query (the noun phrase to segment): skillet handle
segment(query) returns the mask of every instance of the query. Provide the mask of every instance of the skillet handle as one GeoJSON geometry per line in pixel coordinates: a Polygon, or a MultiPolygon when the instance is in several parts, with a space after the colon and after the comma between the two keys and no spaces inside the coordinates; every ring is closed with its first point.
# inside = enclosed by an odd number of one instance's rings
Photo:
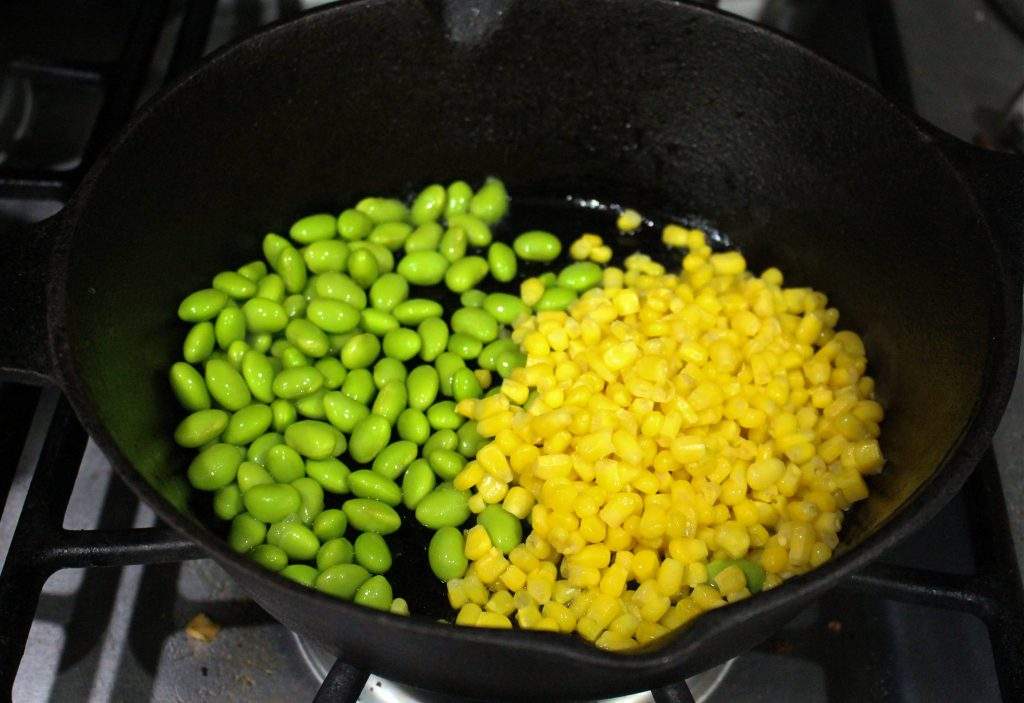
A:
{"type": "Polygon", "coordinates": [[[51,275],[50,263],[61,220],[59,214],[39,222],[10,232],[0,238],[0,380],[6,379],[36,385],[52,383],[54,368],[48,335],[47,314],[47,289],[51,275]]]}
{"type": "Polygon", "coordinates": [[[985,150],[952,138],[938,140],[937,145],[971,188],[984,214],[997,245],[1002,251],[1004,259],[1003,263],[1013,282],[1015,292],[1019,296],[1024,275],[1024,156],[985,150]]]}

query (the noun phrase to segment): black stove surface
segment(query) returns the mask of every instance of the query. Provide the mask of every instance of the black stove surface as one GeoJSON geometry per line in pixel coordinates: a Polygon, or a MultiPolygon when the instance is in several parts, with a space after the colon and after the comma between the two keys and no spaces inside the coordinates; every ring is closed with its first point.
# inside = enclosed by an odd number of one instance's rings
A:
{"type": "MultiPolygon", "coordinates": [[[[114,475],[56,392],[0,382],[0,562],[0,696],[22,701],[313,700],[330,662],[314,643],[300,641],[246,598],[220,569],[162,526],[114,475]],[[202,612],[222,627],[212,643],[191,639],[185,623],[202,612]]],[[[802,612],[772,639],[708,677],[691,683],[698,701],[991,701],[1024,699],[1022,596],[1011,531],[1018,528],[1023,446],[1018,428],[985,459],[966,487],[927,527],[875,565],[802,612]]],[[[141,100],[222,42],[317,3],[247,0],[22,2],[0,4],[0,237],[56,211],[97,152],[141,100]]],[[[774,25],[864,76],[962,138],[986,137],[992,114],[1001,115],[1024,79],[1024,44],[979,0],[939,4],[926,1],[723,0],[722,7],[774,25]]],[[[360,701],[449,700],[370,677],[360,701]]],[[[1020,383],[1009,419],[1020,426],[1020,383]]],[[[621,701],[653,700],[648,692],[621,701]]]]}

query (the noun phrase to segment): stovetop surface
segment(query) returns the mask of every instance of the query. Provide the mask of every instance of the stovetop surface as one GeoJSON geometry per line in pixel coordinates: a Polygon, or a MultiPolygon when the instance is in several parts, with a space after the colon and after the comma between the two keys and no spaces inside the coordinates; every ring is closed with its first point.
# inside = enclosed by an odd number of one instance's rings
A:
{"type": "MultiPolygon", "coordinates": [[[[46,582],[12,694],[17,701],[84,701],[311,700],[323,677],[325,660],[314,643],[302,642],[249,601],[221,569],[207,559],[155,566],[59,571],[46,582]],[[212,643],[196,641],[184,634],[186,622],[203,612],[222,627],[212,643]]],[[[1000,700],[992,649],[983,621],[965,613],[890,601],[843,587],[807,608],[772,639],[694,686],[699,701],[1000,700]]],[[[76,70],[117,58],[139,3],[37,3],[18,1],[0,7],[0,167],[73,171],[81,164],[108,85],[101,80],[79,81],[75,75],[42,71],[38,58],[58,58],[76,70]]],[[[936,4],[928,0],[903,0],[891,4],[908,79],[899,89],[923,116],[966,140],[980,131],[984,111],[999,110],[1024,78],[1024,43],[994,16],[983,0],[936,4]]],[[[889,65],[873,46],[864,8],[888,4],[876,2],[726,0],[721,6],[753,18],[765,19],[861,73],[885,81],[889,65]]],[[[105,459],[91,442],[85,454],[64,526],[77,529],[139,527],[155,524],[153,515],[112,474],[105,459]]],[[[975,566],[967,502],[961,495],[926,528],[885,558],[892,563],[954,574],[973,574],[975,566]]],[[[993,448],[978,472],[999,473],[1017,543],[1018,563],[1024,563],[1024,386],[1020,382],[993,448]]],[[[224,0],[216,4],[207,50],[289,12],[317,3],[224,0]]],[[[44,391],[0,521],[0,563],[5,555],[57,393],[44,391]]],[[[0,236],[15,225],[40,219],[60,207],[59,198],[17,198],[0,193],[0,236]]],[[[371,678],[362,701],[451,700],[371,678]]],[[[157,89],[172,58],[173,23],[162,29],[143,98],[157,89]]],[[[170,2],[171,16],[185,3],[170,2]]],[[[651,700],[648,693],[622,700],[651,700]]]]}

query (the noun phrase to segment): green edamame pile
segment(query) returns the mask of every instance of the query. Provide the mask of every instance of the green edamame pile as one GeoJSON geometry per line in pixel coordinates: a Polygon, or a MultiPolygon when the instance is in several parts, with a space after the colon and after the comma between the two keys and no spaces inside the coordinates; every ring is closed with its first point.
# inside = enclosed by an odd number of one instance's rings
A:
{"type": "MultiPolygon", "coordinates": [[[[476,192],[464,181],[426,186],[410,203],[387,197],[367,197],[337,215],[318,212],[293,223],[287,237],[267,233],[262,242],[263,258],[215,275],[210,287],[190,294],[179,304],[178,318],[192,325],[185,336],[182,358],[170,368],[171,387],[188,414],[174,431],[177,444],[198,451],[187,472],[194,488],[212,493],[213,511],[229,524],[230,547],[287,578],[335,596],[381,610],[408,613],[406,601],[394,597],[386,576],[393,560],[387,537],[401,528],[403,515],[437,531],[428,549],[431,568],[442,581],[461,576],[466,568],[460,525],[470,517],[467,492],[456,490],[450,482],[486,442],[456,410],[457,402],[498,390],[494,382],[525,362],[524,354],[509,337],[511,323],[534,310],[515,294],[482,291],[490,279],[501,285],[517,279],[518,260],[551,262],[562,250],[555,235],[536,230],[520,234],[511,245],[493,239],[492,229],[508,212],[508,197],[502,181],[489,177],[476,192]],[[434,286],[442,286],[459,297],[461,306],[446,311],[434,286]]],[[[575,296],[553,304],[569,305],[575,296]]]]}

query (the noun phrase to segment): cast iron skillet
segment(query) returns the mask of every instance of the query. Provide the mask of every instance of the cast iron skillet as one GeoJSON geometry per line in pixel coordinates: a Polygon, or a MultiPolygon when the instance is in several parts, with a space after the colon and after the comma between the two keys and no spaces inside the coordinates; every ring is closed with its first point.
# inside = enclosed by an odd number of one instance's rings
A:
{"type": "MultiPolygon", "coordinates": [[[[4,309],[3,366],[29,379],[51,379],[63,388],[87,429],[125,481],[169,524],[204,547],[266,610],[292,629],[326,642],[351,663],[401,682],[481,697],[598,697],[655,687],[705,669],[762,641],[816,597],[919,527],[961,486],[988,444],[1010,392],[1019,346],[1024,167],[1018,159],[974,150],[922,124],[863,83],[785,38],[723,14],[665,0],[516,0],[428,4],[407,0],[366,0],[330,8],[272,28],[222,52],[142,109],[88,175],[64,211],[1,256],[4,309]],[[849,514],[842,547],[830,564],[764,594],[705,616],[633,655],[608,654],[573,638],[547,634],[456,628],[423,616],[397,617],[352,606],[278,578],[231,552],[220,537],[186,511],[180,454],[169,439],[180,413],[167,389],[166,370],[179,353],[183,329],[173,314],[180,299],[219,270],[253,257],[260,235],[312,210],[337,209],[363,193],[400,192],[424,183],[492,173],[505,177],[512,193],[573,194],[615,200],[680,215],[699,214],[733,238],[756,269],[778,264],[791,282],[823,288],[843,313],[843,324],[862,333],[888,414],[882,439],[889,467],[871,482],[872,497],[849,514]]],[[[396,574],[404,595],[418,602],[411,575],[396,574]]]]}

